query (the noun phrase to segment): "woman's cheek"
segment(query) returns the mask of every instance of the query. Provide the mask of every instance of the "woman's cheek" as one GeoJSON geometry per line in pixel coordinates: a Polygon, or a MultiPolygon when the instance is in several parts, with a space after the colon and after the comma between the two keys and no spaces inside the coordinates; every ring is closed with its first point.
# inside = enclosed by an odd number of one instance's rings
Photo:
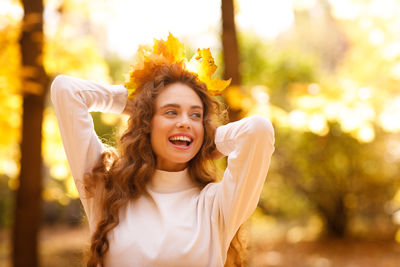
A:
{"type": "Polygon", "coordinates": [[[198,139],[199,141],[198,145],[198,149],[196,150],[200,150],[200,149],[204,141],[204,127],[202,122],[201,125],[199,127],[199,134],[198,139]]]}

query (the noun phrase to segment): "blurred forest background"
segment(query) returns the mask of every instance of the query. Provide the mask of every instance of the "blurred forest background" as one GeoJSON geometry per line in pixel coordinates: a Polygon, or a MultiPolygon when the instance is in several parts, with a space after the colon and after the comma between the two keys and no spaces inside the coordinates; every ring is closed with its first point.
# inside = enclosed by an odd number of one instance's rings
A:
{"type": "MultiPolygon", "coordinates": [[[[123,83],[137,46],[126,46],[125,51],[119,51],[116,28],[124,36],[149,36],[165,39],[169,30],[187,45],[189,56],[198,47],[204,45],[211,48],[219,66],[218,75],[233,78],[232,86],[225,91],[222,99],[229,105],[232,121],[253,114],[266,115],[274,123],[276,137],[276,150],[258,207],[248,224],[250,247],[248,266],[400,266],[400,0],[285,0],[280,4],[267,0],[206,1],[201,5],[192,1],[171,1],[166,4],[132,2],[125,14],[143,13],[150,18],[139,25],[122,24],[111,30],[107,28],[118,20],[114,7],[130,2],[122,0],[0,0],[0,266],[84,266],[81,262],[88,244],[88,235],[83,212],[65,156],[55,115],[47,93],[50,83],[57,74],[65,74],[106,83],[123,83]],[[177,11],[187,29],[171,27],[165,31],[173,10],[177,11]],[[160,24],[164,25],[160,31],[153,31],[160,24]],[[146,29],[145,24],[153,25],[153,29],[146,29]]],[[[128,118],[111,114],[92,113],[97,133],[109,144],[113,144],[128,118]]]]}

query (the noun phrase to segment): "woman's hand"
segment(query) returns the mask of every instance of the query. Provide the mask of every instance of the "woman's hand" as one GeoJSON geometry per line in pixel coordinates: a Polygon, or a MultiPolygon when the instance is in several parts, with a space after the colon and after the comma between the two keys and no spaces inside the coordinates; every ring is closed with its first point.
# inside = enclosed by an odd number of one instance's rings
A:
{"type": "Polygon", "coordinates": [[[127,99],[126,105],[122,113],[123,114],[128,115],[132,115],[133,111],[133,101],[129,99],[127,99]]]}

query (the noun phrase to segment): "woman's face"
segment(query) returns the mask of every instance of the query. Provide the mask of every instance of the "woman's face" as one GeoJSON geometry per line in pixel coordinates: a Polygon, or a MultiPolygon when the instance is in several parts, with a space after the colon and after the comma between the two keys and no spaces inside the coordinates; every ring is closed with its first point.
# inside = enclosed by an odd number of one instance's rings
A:
{"type": "Polygon", "coordinates": [[[203,105],[200,98],[193,89],[186,85],[181,83],[173,83],[164,88],[155,100],[155,113],[151,122],[151,142],[152,148],[157,158],[157,169],[168,171],[179,171],[184,169],[189,161],[197,154],[203,142],[204,133],[203,120],[203,105]]]}

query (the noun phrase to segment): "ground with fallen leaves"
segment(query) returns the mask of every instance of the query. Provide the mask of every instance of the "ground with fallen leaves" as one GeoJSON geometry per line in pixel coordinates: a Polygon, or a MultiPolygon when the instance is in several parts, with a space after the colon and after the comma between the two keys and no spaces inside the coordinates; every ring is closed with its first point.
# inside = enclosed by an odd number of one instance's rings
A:
{"type": "MultiPolygon", "coordinates": [[[[249,259],[247,266],[252,267],[264,266],[301,267],[400,267],[400,244],[390,241],[372,241],[336,240],[289,243],[281,241],[276,241],[272,242],[268,239],[253,239],[250,244],[249,259]]],[[[55,226],[57,227],[45,227],[41,233],[40,237],[41,241],[41,267],[66,267],[74,266],[78,267],[83,266],[84,251],[88,244],[88,230],[84,227],[55,226]]],[[[10,232],[4,230],[0,232],[0,266],[11,267],[9,260],[10,249],[9,244],[10,232]]]]}

